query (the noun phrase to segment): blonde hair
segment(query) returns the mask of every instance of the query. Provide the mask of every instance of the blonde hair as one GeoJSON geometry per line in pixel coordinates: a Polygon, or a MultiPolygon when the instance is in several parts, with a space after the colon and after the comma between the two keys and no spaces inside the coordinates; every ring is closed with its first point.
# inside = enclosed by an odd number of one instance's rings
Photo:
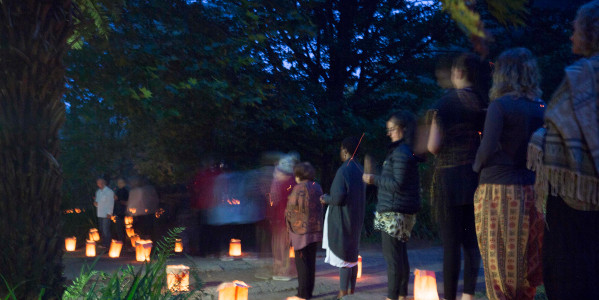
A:
{"type": "Polygon", "coordinates": [[[585,4],[578,9],[575,21],[579,27],[582,34],[583,43],[582,47],[583,52],[585,56],[590,56],[595,53],[599,52],[599,1],[595,0],[585,4]]]}
{"type": "Polygon", "coordinates": [[[490,99],[494,100],[506,95],[511,95],[533,99],[539,97],[542,93],[539,87],[540,75],[536,59],[528,49],[524,48],[513,48],[505,51],[499,56],[495,64],[495,69],[493,73],[493,82],[489,94],[490,99]]]}

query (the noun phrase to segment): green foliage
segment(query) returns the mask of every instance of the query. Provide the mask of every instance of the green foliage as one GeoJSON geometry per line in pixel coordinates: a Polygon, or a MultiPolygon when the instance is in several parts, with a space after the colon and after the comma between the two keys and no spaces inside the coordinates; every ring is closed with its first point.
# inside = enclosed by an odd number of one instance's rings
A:
{"type": "Polygon", "coordinates": [[[196,284],[189,293],[172,294],[166,287],[166,267],[167,259],[173,255],[173,250],[176,238],[183,232],[184,227],[177,227],[170,230],[161,241],[159,241],[152,255],[151,261],[144,264],[138,271],[131,265],[124,266],[114,273],[110,275],[92,269],[97,260],[89,267],[83,266],[80,274],[66,290],[62,299],[84,299],[88,300],[97,299],[190,299],[195,295],[194,292],[200,292],[203,284],[200,278],[192,271],[196,284]]]}

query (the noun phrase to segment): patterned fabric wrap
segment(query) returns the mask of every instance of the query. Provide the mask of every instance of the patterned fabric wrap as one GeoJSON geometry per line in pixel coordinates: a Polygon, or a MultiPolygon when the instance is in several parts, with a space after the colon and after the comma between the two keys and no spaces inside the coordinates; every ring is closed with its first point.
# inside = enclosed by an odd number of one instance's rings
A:
{"type": "Polygon", "coordinates": [[[416,214],[405,214],[397,212],[375,212],[374,227],[377,230],[382,231],[399,240],[403,242],[407,242],[411,236],[411,232],[416,222],[416,214]]]}
{"type": "Polygon", "coordinates": [[[289,231],[298,234],[304,234],[318,232],[322,232],[323,228],[323,221],[322,206],[319,199],[323,193],[319,183],[313,182],[301,182],[294,187],[291,194],[289,195],[285,214],[289,231]]]}
{"type": "Polygon", "coordinates": [[[487,295],[489,299],[534,299],[536,291],[536,287],[542,283],[542,244],[544,225],[543,216],[535,207],[534,185],[515,185],[481,184],[476,191],[474,200],[476,231],[479,246],[483,262],[487,295]]]}
{"type": "Polygon", "coordinates": [[[536,192],[541,201],[545,200],[549,192],[555,196],[560,195],[568,205],[576,210],[595,211],[599,210],[599,109],[598,105],[599,81],[599,55],[586,59],[582,59],[566,68],[566,77],[554,95],[545,115],[545,122],[546,130],[541,129],[534,133],[528,148],[528,159],[527,168],[536,171],[536,192]]]}

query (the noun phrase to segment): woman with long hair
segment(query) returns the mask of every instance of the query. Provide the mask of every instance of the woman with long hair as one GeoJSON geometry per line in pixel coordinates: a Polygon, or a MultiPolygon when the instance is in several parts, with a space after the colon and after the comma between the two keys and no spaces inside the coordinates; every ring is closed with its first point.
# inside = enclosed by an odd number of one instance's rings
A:
{"type": "Polygon", "coordinates": [[[363,174],[363,181],[368,184],[374,184],[378,189],[378,200],[375,214],[374,227],[381,231],[383,255],[387,264],[388,286],[387,300],[405,300],[408,293],[408,286],[410,270],[406,244],[411,235],[411,231],[416,221],[416,212],[420,210],[419,179],[417,160],[413,153],[412,148],[416,123],[414,115],[407,111],[400,111],[393,114],[386,123],[386,131],[391,140],[388,150],[388,154],[383,164],[381,175],[363,174]]]}
{"type": "Polygon", "coordinates": [[[495,62],[495,67],[490,95],[491,102],[487,111],[482,139],[473,168],[479,175],[479,184],[474,199],[476,230],[484,268],[487,295],[491,300],[502,299],[534,299],[536,292],[536,287],[542,283],[541,258],[541,250],[543,227],[543,219],[540,209],[535,209],[534,192],[535,174],[526,168],[527,144],[533,132],[543,125],[543,118],[545,103],[538,98],[541,93],[539,86],[540,77],[536,59],[527,48],[515,48],[504,51],[495,62]]]}

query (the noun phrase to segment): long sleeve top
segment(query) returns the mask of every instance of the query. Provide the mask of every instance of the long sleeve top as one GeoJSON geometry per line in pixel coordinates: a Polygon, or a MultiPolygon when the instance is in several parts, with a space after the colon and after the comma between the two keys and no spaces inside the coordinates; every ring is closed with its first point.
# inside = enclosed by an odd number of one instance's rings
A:
{"type": "Polygon", "coordinates": [[[474,171],[480,173],[479,184],[520,184],[525,185],[534,184],[535,177],[533,172],[526,168],[527,146],[533,132],[543,125],[543,117],[545,109],[545,103],[539,99],[532,100],[524,97],[517,97],[507,95],[492,101],[488,108],[481,145],[478,150],[473,168],[474,171]]]}
{"type": "Polygon", "coordinates": [[[114,202],[115,202],[114,197],[114,192],[106,186],[102,189],[98,189],[96,192],[95,200],[98,204],[97,209],[97,217],[106,218],[108,214],[113,214],[114,202]]]}

